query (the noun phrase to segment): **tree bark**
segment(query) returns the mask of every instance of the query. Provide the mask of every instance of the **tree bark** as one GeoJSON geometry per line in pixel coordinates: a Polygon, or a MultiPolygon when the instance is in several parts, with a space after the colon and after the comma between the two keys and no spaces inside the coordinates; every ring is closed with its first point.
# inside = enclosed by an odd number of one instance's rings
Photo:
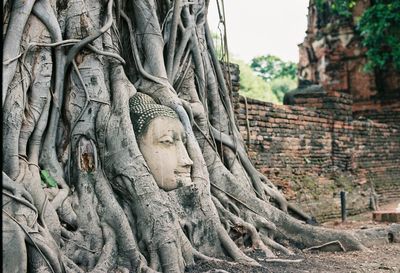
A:
{"type": "MultiPolygon", "coordinates": [[[[3,219],[5,242],[3,253],[8,260],[3,265],[4,271],[36,272],[182,272],[197,259],[229,258],[252,266],[259,264],[244,254],[244,249],[235,243],[231,236],[238,236],[251,247],[260,249],[270,257],[279,252],[291,254],[291,247],[307,248],[337,241],[347,250],[361,250],[368,237],[310,226],[288,214],[287,210],[297,211],[300,218],[306,218],[305,214],[288,204],[277,188],[257,171],[246,156],[244,143],[236,125],[222,69],[214,51],[206,21],[209,1],[127,0],[39,0],[35,1],[3,1],[5,30],[3,50],[3,219]],[[193,163],[191,174],[192,184],[167,192],[159,188],[140,151],[131,120],[129,101],[138,92],[146,93],[157,102],[174,110],[182,123],[187,139],[186,149],[193,163]],[[282,245],[282,241],[289,241],[291,245],[282,245]]],[[[380,231],[380,239],[386,231],[380,231]]]]}

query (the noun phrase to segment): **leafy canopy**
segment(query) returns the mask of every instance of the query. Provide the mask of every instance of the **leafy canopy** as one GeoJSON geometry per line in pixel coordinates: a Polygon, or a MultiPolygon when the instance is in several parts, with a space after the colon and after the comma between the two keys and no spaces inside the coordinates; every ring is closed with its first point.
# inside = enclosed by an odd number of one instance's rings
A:
{"type": "Polygon", "coordinates": [[[270,86],[261,77],[257,76],[251,68],[250,65],[241,60],[235,60],[233,61],[239,65],[240,75],[240,94],[246,97],[259,100],[266,101],[274,103],[279,103],[280,101],[274,92],[272,91],[270,86]]]}
{"type": "Polygon", "coordinates": [[[251,91],[246,91],[242,92],[247,96],[250,96],[258,99],[276,103],[282,103],[284,95],[289,91],[295,89],[297,86],[297,65],[293,62],[286,62],[280,59],[279,57],[271,55],[264,55],[253,58],[251,62],[250,67],[257,78],[263,80],[264,91],[262,93],[251,91]],[[268,99],[265,94],[268,94],[268,96],[274,98],[274,100],[268,99]]]}
{"type": "Polygon", "coordinates": [[[278,78],[282,78],[286,77],[294,79],[296,78],[297,70],[297,65],[293,62],[286,62],[282,60],[278,57],[271,55],[266,55],[262,56],[259,56],[252,59],[250,66],[256,73],[258,75],[266,81],[269,81],[278,78]]]}
{"type": "MultiPolygon", "coordinates": [[[[296,76],[297,72],[297,67],[295,63],[291,62],[285,62],[276,56],[268,55],[266,56],[260,56],[253,59],[250,65],[242,60],[236,58],[232,58],[232,62],[239,65],[240,75],[240,94],[243,96],[254,99],[279,104],[283,104],[283,98],[285,93],[296,88],[297,86],[297,80],[296,76]]],[[[222,40],[220,35],[214,32],[212,35],[217,56],[222,62],[226,53],[224,53],[222,40]]]]}
{"type": "Polygon", "coordinates": [[[333,12],[334,13],[342,17],[346,17],[347,18],[352,16],[352,11],[351,13],[352,8],[356,5],[357,1],[358,0],[336,0],[332,1],[326,0],[316,0],[316,5],[318,10],[322,10],[326,4],[327,5],[328,5],[333,12]]]}
{"type": "MultiPolygon", "coordinates": [[[[356,28],[359,32],[362,38],[362,45],[366,47],[367,51],[366,53],[368,60],[365,70],[370,72],[374,69],[384,69],[391,64],[398,70],[400,70],[400,0],[375,0],[371,6],[366,9],[360,18],[355,18],[356,24],[356,28]]],[[[342,18],[351,18],[353,9],[359,0],[317,0],[316,5],[318,10],[323,11],[324,7],[328,6],[335,14],[342,18]]]]}
{"type": "Polygon", "coordinates": [[[364,12],[358,24],[358,28],[360,31],[363,38],[363,45],[368,49],[366,53],[369,61],[366,67],[367,71],[376,68],[382,69],[391,62],[397,70],[400,70],[400,0],[396,1],[379,1],[364,12]]]}

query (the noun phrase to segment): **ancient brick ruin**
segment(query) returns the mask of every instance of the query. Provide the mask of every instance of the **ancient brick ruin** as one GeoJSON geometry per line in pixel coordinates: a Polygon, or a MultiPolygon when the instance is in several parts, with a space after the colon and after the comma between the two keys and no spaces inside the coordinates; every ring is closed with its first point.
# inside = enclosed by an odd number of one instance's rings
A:
{"type": "MultiPolygon", "coordinates": [[[[306,211],[314,215],[320,221],[340,216],[340,206],[339,193],[342,189],[348,193],[348,214],[355,214],[369,209],[373,200],[378,199],[381,203],[400,199],[400,73],[390,69],[384,72],[366,73],[362,70],[366,60],[360,44],[360,37],[355,33],[353,23],[336,24],[336,28],[328,28],[319,21],[315,6],[311,3],[309,10],[309,23],[304,42],[300,46],[300,59],[299,64],[300,88],[285,98],[285,103],[291,105],[279,105],[245,98],[239,95],[238,67],[234,65],[230,66],[233,89],[233,100],[237,120],[244,140],[247,144],[249,154],[258,169],[280,187],[288,199],[298,204],[306,211]]],[[[356,17],[369,5],[369,1],[360,1],[353,12],[356,17]]]]}
{"type": "Polygon", "coordinates": [[[328,8],[318,13],[313,0],[309,4],[308,25],[305,39],[299,46],[299,73],[300,83],[321,85],[326,92],[326,97],[337,97],[337,92],[351,95],[352,101],[351,107],[354,117],[365,116],[370,119],[388,123],[397,123],[400,117],[400,73],[388,65],[383,71],[364,72],[364,67],[367,62],[365,54],[366,49],[361,46],[362,39],[356,28],[354,23],[371,4],[372,0],[360,0],[352,10],[353,18],[345,19],[333,14],[328,8]]]}

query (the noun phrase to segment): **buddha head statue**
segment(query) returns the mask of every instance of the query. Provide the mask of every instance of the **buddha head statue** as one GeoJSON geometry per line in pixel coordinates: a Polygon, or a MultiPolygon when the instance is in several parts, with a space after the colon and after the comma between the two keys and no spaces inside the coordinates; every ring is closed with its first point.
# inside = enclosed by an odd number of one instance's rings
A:
{"type": "Polygon", "coordinates": [[[180,187],[192,184],[190,175],[191,171],[191,167],[193,163],[188,154],[185,146],[186,142],[186,135],[183,127],[176,113],[168,107],[158,104],[149,96],[138,92],[129,101],[131,119],[140,150],[156,182],[160,188],[166,191],[170,191],[180,187]]]}

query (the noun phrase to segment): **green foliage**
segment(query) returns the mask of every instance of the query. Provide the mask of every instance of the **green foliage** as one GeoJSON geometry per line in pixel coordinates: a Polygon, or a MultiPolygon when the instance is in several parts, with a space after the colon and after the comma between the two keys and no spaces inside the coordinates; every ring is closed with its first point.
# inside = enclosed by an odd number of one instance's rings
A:
{"type": "Polygon", "coordinates": [[[400,71],[400,1],[385,1],[381,0],[376,2],[376,4],[367,9],[363,14],[358,24],[358,28],[360,31],[363,38],[362,44],[368,49],[366,53],[369,61],[366,68],[369,72],[375,68],[384,69],[389,63],[393,63],[396,69],[400,71]]]}
{"type": "MultiPolygon", "coordinates": [[[[388,65],[393,64],[396,69],[400,71],[400,0],[376,0],[370,7],[366,9],[360,18],[356,18],[357,28],[363,38],[362,43],[367,49],[366,53],[368,60],[366,67],[366,71],[371,71],[375,69],[385,69],[388,65]]],[[[316,0],[317,9],[322,10],[327,5],[338,15],[345,18],[352,17],[351,9],[356,5],[357,0],[316,0]]]]}
{"type": "Polygon", "coordinates": [[[275,103],[279,103],[277,96],[273,93],[270,86],[261,78],[257,76],[247,63],[241,60],[234,60],[233,62],[239,64],[240,74],[240,94],[246,97],[269,102],[275,103]]]}
{"type": "Polygon", "coordinates": [[[325,4],[328,4],[328,7],[337,15],[348,18],[352,16],[351,10],[356,4],[357,0],[336,0],[332,1],[326,0],[316,0],[316,3],[317,9],[321,10],[324,8],[325,4]]]}
{"type": "Polygon", "coordinates": [[[297,80],[291,77],[283,77],[279,78],[276,78],[267,83],[267,84],[270,88],[272,92],[277,98],[280,103],[284,102],[283,101],[283,98],[285,94],[286,93],[297,88],[297,80]]]}
{"type": "Polygon", "coordinates": [[[244,95],[256,99],[277,103],[283,103],[283,98],[285,93],[296,88],[297,86],[297,65],[293,62],[286,62],[275,56],[271,55],[267,55],[265,56],[260,56],[253,58],[250,65],[242,69],[241,70],[241,77],[245,77],[241,80],[242,90],[244,95]],[[248,88],[258,88],[260,89],[251,90],[248,88]],[[245,75],[243,75],[243,69],[245,70],[245,75]]]}
{"type": "Polygon", "coordinates": [[[47,170],[41,170],[40,173],[41,179],[44,183],[46,186],[51,187],[57,187],[57,183],[55,179],[51,176],[47,170]]]}
{"type": "MultiPolygon", "coordinates": [[[[240,75],[240,94],[246,97],[263,101],[279,104],[283,103],[283,97],[285,93],[296,88],[297,86],[297,78],[296,80],[297,67],[295,63],[291,62],[283,62],[280,58],[269,55],[267,56],[261,56],[253,59],[252,65],[256,65],[254,60],[258,58],[260,61],[260,71],[266,71],[263,77],[246,63],[244,61],[236,59],[232,59],[232,62],[239,65],[240,75]],[[261,65],[269,65],[269,68],[262,68],[261,65]],[[266,76],[268,72],[270,75],[266,76]],[[265,79],[269,77],[268,81],[265,79]]],[[[214,33],[212,35],[216,52],[219,59],[223,59],[223,55],[220,35],[214,33]]]]}
{"type": "Polygon", "coordinates": [[[259,56],[252,59],[250,67],[256,72],[257,76],[258,75],[264,79],[265,81],[269,81],[278,78],[288,77],[294,79],[296,78],[297,70],[297,65],[293,62],[286,62],[282,60],[278,57],[271,55],[267,55],[265,56],[259,56]]]}

